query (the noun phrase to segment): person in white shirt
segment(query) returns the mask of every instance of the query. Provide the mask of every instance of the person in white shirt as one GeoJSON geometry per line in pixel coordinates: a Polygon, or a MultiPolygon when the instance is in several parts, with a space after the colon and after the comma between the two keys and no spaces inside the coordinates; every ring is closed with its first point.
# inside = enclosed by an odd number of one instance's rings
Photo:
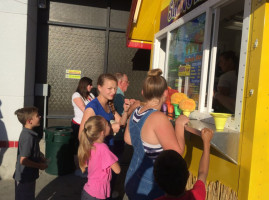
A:
{"type": "Polygon", "coordinates": [[[85,106],[94,98],[96,98],[92,95],[90,95],[90,92],[92,88],[92,81],[91,79],[87,77],[82,77],[84,78],[81,78],[78,84],[78,86],[75,93],[73,93],[72,98],[72,105],[74,109],[74,116],[71,122],[71,126],[73,130],[74,144],[74,161],[77,169],[75,173],[78,175],[81,175],[78,165],[77,154],[79,144],[78,135],[80,125],[83,115],[84,109],[85,111],[85,106]]]}
{"type": "Polygon", "coordinates": [[[220,77],[218,83],[217,87],[217,91],[214,96],[215,100],[223,107],[224,107],[224,111],[226,108],[226,112],[234,113],[235,109],[235,104],[237,88],[237,83],[238,71],[237,73],[238,65],[238,61],[237,57],[233,51],[229,51],[221,53],[219,60],[219,65],[223,73],[220,77]]]}

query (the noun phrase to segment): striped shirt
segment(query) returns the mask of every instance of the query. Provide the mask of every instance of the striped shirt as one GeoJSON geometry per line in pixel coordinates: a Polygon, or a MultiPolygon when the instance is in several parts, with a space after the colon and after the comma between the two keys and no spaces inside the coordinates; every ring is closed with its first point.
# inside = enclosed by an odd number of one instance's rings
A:
{"type": "MultiPolygon", "coordinates": [[[[150,158],[154,160],[157,158],[157,157],[163,150],[162,146],[159,144],[156,145],[150,144],[146,142],[144,142],[141,138],[144,149],[145,154],[150,158]]],[[[139,113],[139,112],[141,108],[142,107],[140,107],[136,109],[133,116],[133,119],[132,119],[134,123],[138,123],[143,116],[150,110],[153,110],[151,109],[147,110],[141,113],[139,113]]]]}

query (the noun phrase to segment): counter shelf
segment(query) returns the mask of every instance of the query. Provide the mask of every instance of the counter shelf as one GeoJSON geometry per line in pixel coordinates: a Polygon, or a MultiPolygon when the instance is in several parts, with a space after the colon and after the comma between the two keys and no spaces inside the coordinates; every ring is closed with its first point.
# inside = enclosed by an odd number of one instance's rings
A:
{"type": "MultiPolygon", "coordinates": [[[[203,122],[199,120],[195,120],[191,119],[187,125],[185,127],[185,131],[196,135],[201,136],[201,130],[206,127],[211,129],[214,131],[214,135],[211,141],[211,146],[215,149],[222,155],[230,161],[235,164],[238,164],[238,157],[239,143],[240,133],[236,131],[230,129],[224,128],[224,130],[220,132],[221,131],[216,131],[215,126],[216,125],[204,122],[203,122]]],[[[174,126],[174,121],[172,121],[172,122],[174,126]]]]}

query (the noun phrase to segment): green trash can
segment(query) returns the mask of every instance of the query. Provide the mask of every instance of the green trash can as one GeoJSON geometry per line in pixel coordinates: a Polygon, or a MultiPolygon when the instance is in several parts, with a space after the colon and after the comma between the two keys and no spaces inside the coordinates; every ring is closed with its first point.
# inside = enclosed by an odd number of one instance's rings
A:
{"type": "Polygon", "coordinates": [[[74,159],[74,140],[72,132],[73,132],[72,128],[70,127],[57,126],[53,127],[50,127],[46,129],[45,130],[45,138],[46,144],[45,155],[48,160],[48,168],[44,170],[49,174],[56,175],[63,175],[68,174],[73,172],[75,168],[74,159]]]}

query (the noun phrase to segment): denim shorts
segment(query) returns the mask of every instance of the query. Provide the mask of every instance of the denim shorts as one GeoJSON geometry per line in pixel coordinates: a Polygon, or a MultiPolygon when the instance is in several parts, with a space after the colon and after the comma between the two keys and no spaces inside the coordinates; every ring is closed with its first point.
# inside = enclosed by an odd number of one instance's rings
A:
{"type": "Polygon", "coordinates": [[[100,200],[100,199],[93,197],[84,190],[82,190],[81,199],[82,200],[100,200]]]}

